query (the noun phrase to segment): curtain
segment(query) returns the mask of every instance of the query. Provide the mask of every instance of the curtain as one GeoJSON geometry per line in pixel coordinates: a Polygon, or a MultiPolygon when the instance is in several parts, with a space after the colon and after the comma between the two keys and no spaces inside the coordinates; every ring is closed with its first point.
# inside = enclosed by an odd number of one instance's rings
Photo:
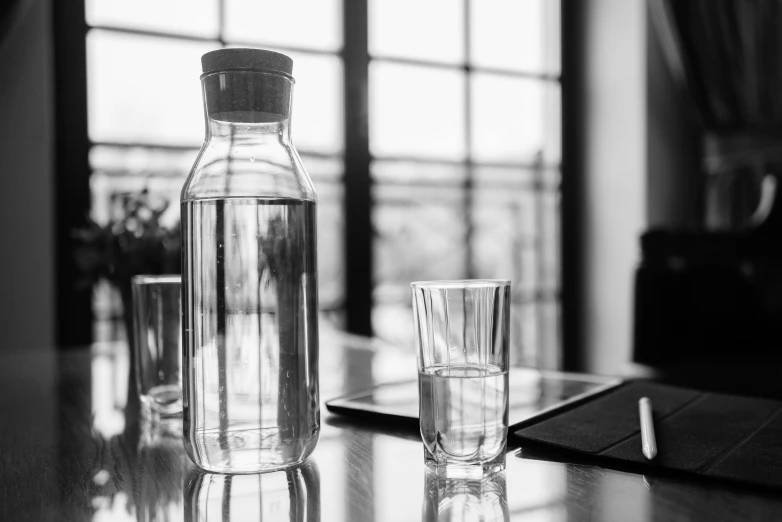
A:
{"type": "Polygon", "coordinates": [[[764,182],[770,176],[778,180],[782,170],[782,0],[650,0],[651,11],[668,48],[666,55],[674,73],[695,101],[700,119],[705,131],[704,144],[705,156],[703,164],[706,175],[705,185],[707,206],[706,226],[713,229],[740,229],[755,226],[764,219],[762,202],[770,198],[779,199],[777,194],[767,194],[780,184],[764,182]]]}

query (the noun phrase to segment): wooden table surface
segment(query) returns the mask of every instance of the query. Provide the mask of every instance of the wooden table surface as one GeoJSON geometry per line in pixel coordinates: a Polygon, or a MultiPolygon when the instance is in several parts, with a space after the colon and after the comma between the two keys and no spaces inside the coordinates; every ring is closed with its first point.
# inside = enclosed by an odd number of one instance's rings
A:
{"type": "MultiPolygon", "coordinates": [[[[211,475],[196,471],[183,451],[178,427],[151,429],[127,403],[128,351],[121,343],[72,350],[0,351],[0,521],[33,520],[93,521],[110,520],[209,521],[213,522],[299,520],[383,522],[429,520],[491,520],[558,521],[602,520],[633,521],[662,520],[782,520],[782,497],[721,484],[637,475],[588,466],[524,459],[522,449],[509,452],[506,470],[483,482],[439,481],[425,471],[419,434],[357,424],[323,411],[320,442],[307,466],[286,472],[257,475],[211,475]]],[[[321,396],[327,399],[380,382],[416,376],[410,353],[334,332],[324,334],[321,341],[321,396]]]]}

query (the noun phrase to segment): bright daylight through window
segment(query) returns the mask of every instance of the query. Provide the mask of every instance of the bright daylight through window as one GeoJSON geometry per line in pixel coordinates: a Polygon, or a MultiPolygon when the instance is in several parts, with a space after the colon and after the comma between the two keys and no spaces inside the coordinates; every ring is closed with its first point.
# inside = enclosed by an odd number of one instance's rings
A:
{"type": "MultiPolygon", "coordinates": [[[[412,342],[409,281],[458,278],[506,278],[512,280],[512,362],[554,367],[559,353],[559,249],[560,117],[559,2],[551,0],[368,0],[369,57],[368,116],[374,260],[372,325],[376,336],[403,346],[412,342]]],[[[251,46],[277,50],[294,58],[295,89],[292,136],[318,191],[319,294],[323,317],[340,325],[345,301],[345,228],[350,226],[343,209],[345,136],[344,67],[341,2],[337,0],[262,2],[255,0],[90,0],[86,1],[90,156],[93,218],[102,223],[121,210],[126,195],[147,188],[152,196],[171,203],[163,219],[168,226],[179,223],[179,192],[203,138],[200,84],[200,55],[217,47],[251,46]]],[[[122,330],[114,325],[122,312],[120,300],[107,285],[98,288],[94,303],[96,340],[106,340],[122,330]]]]}

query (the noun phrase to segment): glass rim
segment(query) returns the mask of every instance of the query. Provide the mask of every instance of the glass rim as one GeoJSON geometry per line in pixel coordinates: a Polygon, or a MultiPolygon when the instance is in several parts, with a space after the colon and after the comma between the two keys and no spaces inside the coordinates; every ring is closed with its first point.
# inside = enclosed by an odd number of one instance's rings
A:
{"type": "Polygon", "coordinates": [[[459,289],[482,288],[494,288],[509,287],[512,281],[505,279],[463,279],[461,280],[442,280],[420,281],[410,282],[411,289],[429,288],[438,289],[459,289]]]}
{"type": "Polygon", "coordinates": [[[181,276],[173,274],[166,274],[162,275],[134,275],[131,280],[133,285],[168,284],[181,284],[181,276]]]}

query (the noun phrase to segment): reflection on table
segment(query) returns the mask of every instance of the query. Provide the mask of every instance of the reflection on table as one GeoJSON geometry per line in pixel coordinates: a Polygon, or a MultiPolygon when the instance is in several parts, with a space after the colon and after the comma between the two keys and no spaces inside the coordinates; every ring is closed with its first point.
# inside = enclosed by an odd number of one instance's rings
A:
{"type": "Polygon", "coordinates": [[[479,480],[461,479],[448,478],[440,476],[428,468],[425,473],[426,493],[424,498],[422,520],[441,522],[472,521],[481,522],[509,520],[505,472],[501,471],[479,480]]]}
{"type": "MultiPolygon", "coordinates": [[[[735,519],[782,520],[782,499],[761,492],[711,483],[648,477],[587,466],[521,458],[517,449],[508,454],[506,471],[482,484],[444,481],[427,473],[419,433],[399,426],[361,424],[323,412],[320,441],[307,467],[261,475],[211,475],[196,470],[183,451],[179,425],[149,425],[128,400],[127,351],[123,345],[98,345],[91,348],[41,353],[26,352],[0,353],[0,385],[6,416],[0,427],[0,520],[129,521],[266,520],[390,522],[424,520],[668,520],[672,519],[731,520],[735,519]],[[24,402],[17,397],[25,389],[24,402]]],[[[321,400],[351,393],[376,383],[415,378],[416,370],[412,352],[335,332],[324,332],[321,343],[321,400]]]]}
{"type": "Polygon", "coordinates": [[[188,477],[185,495],[184,518],[187,522],[227,522],[248,520],[259,521],[320,521],[320,478],[316,462],[309,462],[301,466],[281,471],[260,474],[228,475],[194,472],[188,477]]]}
{"type": "Polygon", "coordinates": [[[136,507],[136,517],[139,522],[164,521],[168,522],[182,520],[183,504],[182,481],[170,480],[170,473],[175,470],[190,470],[194,468],[185,455],[181,437],[182,429],[182,420],[168,420],[164,422],[152,422],[146,418],[141,418],[140,437],[137,451],[139,476],[138,495],[138,503],[136,507]]]}

